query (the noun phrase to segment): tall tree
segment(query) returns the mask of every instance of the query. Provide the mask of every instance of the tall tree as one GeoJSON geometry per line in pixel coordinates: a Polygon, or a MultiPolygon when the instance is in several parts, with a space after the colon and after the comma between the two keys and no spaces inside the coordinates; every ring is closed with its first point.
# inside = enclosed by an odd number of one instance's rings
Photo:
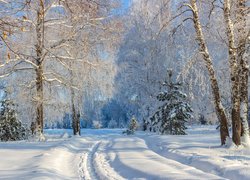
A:
{"type": "Polygon", "coordinates": [[[247,11],[246,0],[237,0],[236,5],[236,21],[235,25],[237,41],[237,58],[239,62],[239,66],[240,82],[240,98],[241,106],[240,104],[241,111],[240,118],[241,116],[242,124],[242,130],[241,134],[245,134],[247,138],[249,135],[248,112],[248,84],[249,66],[247,60],[246,54],[247,50],[247,46],[249,45],[248,38],[249,40],[250,31],[247,27],[247,11]]]}
{"type": "Polygon", "coordinates": [[[240,145],[241,128],[240,111],[240,93],[239,95],[240,89],[240,78],[238,74],[239,72],[239,64],[237,61],[237,51],[235,41],[234,27],[233,22],[231,18],[231,1],[229,0],[225,0],[224,3],[224,10],[223,8],[226,27],[226,32],[228,39],[228,47],[229,59],[231,80],[232,92],[231,91],[232,112],[231,117],[232,115],[232,120],[233,140],[236,145],[240,145]]]}
{"type": "Polygon", "coordinates": [[[74,61],[66,62],[64,63],[68,64],[69,70],[70,82],[72,85],[70,88],[72,122],[73,134],[80,134],[80,114],[84,114],[82,105],[84,104],[83,96],[90,91],[94,91],[99,88],[97,84],[101,84],[97,72],[95,74],[95,78],[91,78],[94,71],[106,71],[108,69],[106,64],[102,62],[100,56],[104,56],[99,52],[104,53],[111,54],[110,51],[118,40],[117,35],[119,32],[119,27],[116,25],[120,22],[115,17],[115,15],[110,15],[110,12],[117,7],[116,1],[97,1],[76,0],[72,1],[66,1],[65,5],[70,14],[70,19],[71,31],[75,33],[75,39],[70,44],[71,46],[64,47],[68,57],[74,59],[74,61]],[[107,37],[112,34],[112,39],[107,37]],[[95,83],[96,79],[100,82],[95,83]],[[96,85],[93,88],[92,84],[96,85]],[[87,83],[90,82],[91,86],[87,83]]]}
{"type": "Polygon", "coordinates": [[[219,87],[218,82],[214,68],[214,67],[211,56],[210,56],[206,42],[203,32],[200,20],[197,4],[196,0],[190,0],[190,4],[185,4],[192,12],[192,19],[194,23],[194,27],[196,32],[197,41],[199,45],[199,49],[201,54],[203,57],[203,59],[208,71],[212,90],[213,98],[215,104],[215,108],[217,116],[220,122],[220,131],[221,143],[222,145],[226,143],[226,140],[229,135],[227,120],[227,118],[224,107],[223,108],[221,97],[221,93],[219,87]]]}
{"type": "MultiPolygon", "coordinates": [[[[109,29],[115,29],[117,23],[113,23],[112,26],[108,27],[111,23],[112,19],[110,13],[115,8],[114,1],[90,1],[84,0],[66,1],[54,0],[50,1],[42,0],[37,1],[29,1],[28,6],[21,10],[17,18],[21,23],[20,32],[15,37],[9,36],[7,46],[10,52],[10,60],[1,66],[1,77],[5,77],[12,76],[12,78],[17,78],[12,75],[18,72],[29,72],[29,76],[30,81],[26,87],[34,90],[34,96],[30,98],[35,105],[36,109],[36,125],[43,131],[45,117],[51,109],[47,106],[56,107],[51,103],[55,103],[49,97],[50,95],[53,99],[57,98],[49,93],[57,93],[58,97],[65,87],[69,89],[72,98],[71,102],[72,112],[73,116],[78,118],[83,104],[81,100],[83,91],[79,91],[84,83],[85,77],[94,75],[90,71],[100,64],[98,60],[100,56],[100,52],[105,45],[105,41],[107,41],[107,34],[111,34],[116,31],[112,31],[109,29]]],[[[112,36],[109,41],[116,41],[116,36],[112,36]]],[[[94,78],[87,80],[91,82],[94,78]]],[[[57,112],[59,110],[57,105],[57,112]]]]}
{"type": "MultiPolygon", "coordinates": [[[[226,0],[220,3],[223,5],[223,12],[225,28],[226,28],[225,32],[227,39],[228,58],[230,74],[231,92],[231,112],[233,136],[233,141],[236,145],[240,145],[241,143],[240,137],[242,133],[241,122],[242,118],[245,129],[248,131],[247,118],[247,97],[248,92],[247,88],[248,76],[247,78],[248,66],[246,61],[243,57],[246,49],[247,33],[243,33],[246,31],[246,21],[244,20],[246,17],[246,12],[244,6],[244,1],[240,1],[240,0],[236,2],[236,8],[232,5],[230,0],[226,0]],[[237,20],[241,25],[235,25],[232,16],[235,15],[237,20]],[[239,37],[238,45],[236,40],[238,35],[239,37]]],[[[192,17],[184,20],[190,19],[194,22],[194,26],[196,33],[197,41],[204,61],[208,70],[214,99],[215,106],[218,118],[220,120],[221,142],[223,144],[225,144],[226,139],[229,135],[227,124],[228,120],[225,113],[225,109],[222,105],[221,94],[221,90],[219,89],[218,80],[215,75],[214,65],[213,65],[211,56],[209,53],[208,46],[204,36],[200,18],[199,11],[197,4],[197,0],[190,0],[190,3],[183,4],[182,8],[187,6],[192,13],[192,17]]],[[[212,1],[212,9],[209,16],[210,16],[214,9],[217,6],[216,1],[212,1]]]]}

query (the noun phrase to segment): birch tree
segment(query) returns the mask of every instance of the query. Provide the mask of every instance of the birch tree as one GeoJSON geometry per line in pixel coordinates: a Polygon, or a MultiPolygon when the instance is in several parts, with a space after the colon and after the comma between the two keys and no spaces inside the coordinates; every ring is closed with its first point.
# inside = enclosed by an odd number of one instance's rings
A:
{"type": "MultiPolygon", "coordinates": [[[[247,28],[245,19],[246,17],[246,12],[244,8],[244,1],[237,1],[237,5],[238,9],[235,13],[237,19],[242,25],[235,28],[235,26],[232,17],[235,11],[231,9],[233,7],[230,0],[226,0],[220,3],[223,5],[223,10],[224,22],[226,30],[225,33],[227,38],[228,58],[230,74],[231,92],[231,112],[233,135],[233,142],[237,145],[241,144],[240,140],[241,132],[241,118],[244,123],[245,129],[248,129],[246,121],[247,95],[247,77],[248,67],[247,63],[243,58],[245,53],[247,36],[244,32],[247,28]],[[242,32],[239,38],[238,45],[236,41],[237,34],[236,29],[238,32],[242,32]]],[[[206,42],[201,23],[199,11],[196,0],[190,0],[189,3],[183,4],[182,7],[187,7],[192,13],[192,17],[185,19],[184,21],[191,19],[193,21],[197,39],[196,39],[199,45],[200,52],[202,55],[206,66],[209,73],[210,81],[214,98],[215,107],[220,124],[221,138],[221,144],[225,144],[226,139],[229,135],[227,124],[229,122],[225,113],[225,109],[222,104],[221,95],[221,91],[219,88],[219,84],[217,76],[216,78],[213,62],[206,42]]],[[[214,8],[220,6],[216,4],[215,5],[216,1],[212,1],[212,9],[210,13],[211,14],[214,8]]]]}
{"type": "Polygon", "coordinates": [[[235,22],[237,37],[236,35],[238,41],[236,42],[237,44],[237,58],[239,63],[240,79],[240,101],[241,103],[240,108],[241,110],[240,115],[242,122],[242,129],[241,134],[244,134],[247,138],[249,135],[248,112],[249,107],[248,106],[248,84],[249,66],[247,60],[247,54],[246,56],[247,50],[247,46],[249,46],[249,35],[250,31],[249,29],[249,25],[247,25],[247,17],[250,15],[247,15],[247,10],[246,1],[244,0],[237,0],[236,3],[236,24],[235,22]]]}
{"type": "Polygon", "coordinates": [[[229,58],[231,81],[232,90],[231,91],[232,95],[231,96],[232,108],[232,112],[231,117],[232,115],[232,120],[233,140],[236,145],[240,145],[241,128],[240,113],[240,93],[239,95],[240,87],[240,79],[238,75],[239,71],[239,65],[237,61],[237,51],[235,41],[234,26],[231,17],[231,5],[230,0],[225,0],[224,3],[224,10],[223,8],[225,21],[226,28],[226,32],[228,39],[228,48],[229,58]]]}
{"type": "MultiPolygon", "coordinates": [[[[92,1],[82,0],[66,1],[57,0],[47,1],[43,0],[33,1],[28,1],[20,0],[20,9],[17,16],[14,15],[9,17],[15,19],[18,24],[19,32],[13,36],[6,36],[5,32],[0,33],[2,38],[5,42],[5,45],[8,51],[5,61],[1,67],[1,78],[11,78],[10,84],[16,83],[13,87],[21,86],[20,80],[25,84],[21,88],[23,92],[19,96],[23,102],[30,102],[35,108],[35,120],[30,117],[36,123],[37,129],[43,130],[45,118],[50,119],[55,112],[67,111],[70,107],[73,120],[73,124],[74,134],[80,134],[79,116],[83,111],[83,95],[87,96],[86,91],[91,92],[90,88],[93,88],[93,92],[98,91],[105,92],[101,90],[105,83],[100,83],[101,77],[113,68],[109,63],[100,62],[100,57],[104,56],[103,52],[111,56],[114,44],[119,41],[119,23],[111,12],[118,6],[118,1],[92,1]],[[62,94],[67,94],[69,92],[69,98],[65,98],[62,94]],[[26,91],[30,95],[24,95],[26,91]],[[98,69],[98,73],[94,73],[98,69]],[[26,74],[25,78],[22,77],[26,74]]],[[[17,6],[18,1],[7,1],[17,6]]],[[[9,13],[13,14],[14,10],[10,8],[9,13]]],[[[110,89],[106,90],[110,96],[110,89]]],[[[1,15],[6,15],[5,11],[1,15]]],[[[25,108],[29,106],[26,103],[25,108]]]]}
{"type": "Polygon", "coordinates": [[[97,76],[97,72],[92,78],[92,71],[102,70],[106,71],[108,69],[99,56],[104,56],[100,53],[112,54],[111,50],[118,40],[119,28],[117,25],[119,23],[114,15],[109,15],[110,12],[117,7],[116,1],[104,1],[100,2],[96,1],[90,1],[76,0],[74,1],[66,1],[65,6],[71,15],[70,17],[71,31],[75,33],[75,40],[68,46],[64,47],[67,54],[70,57],[75,60],[72,62],[65,62],[69,68],[70,81],[73,86],[70,86],[72,123],[73,133],[76,134],[80,134],[80,115],[83,115],[84,96],[87,92],[96,90],[102,84],[97,76]],[[90,87],[89,86],[88,82],[95,85],[90,87]],[[74,85],[78,89],[72,88],[74,85]],[[95,83],[96,79],[98,82],[95,83]]]}
{"type": "Polygon", "coordinates": [[[154,97],[160,89],[160,83],[159,83],[165,74],[164,70],[169,66],[176,68],[174,60],[175,53],[174,49],[170,46],[171,41],[169,37],[169,31],[162,32],[160,35],[156,34],[160,31],[161,25],[169,19],[170,0],[152,1],[141,1],[134,1],[131,7],[131,11],[125,19],[127,21],[125,34],[119,50],[117,59],[118,71],[116,78],[116,83],[117,85],[116,90],[117,92],[115,96],[119,101],[120,106],[125,108],[122,109],[126,111],[129,119],[134,115],[138,120],[142,122],[143,118],[146,119],[150,117],[151,113],[153,113],[158,103],[154,97]],[[174,50],[172,52],[168,49],[174,50]]]}
{"type": "Polygon", "coordinates": [[[232,118],[233,142],[237,145],[241,145],[241,135],[244,134],[249,139],[249,131],[247,119],[248,113],[248,70],[249,72],[248,64],[245,58],[246,47],[249,34],[247,27],[246,20],[247,16],[246,1],[242,0],[238,0],[235,2],[236,6],[234,10],[233,7],[232,1],[226,0],[223,2],[224,8],[224,15],[225,23],[227,31],[226,31],[228,42],[228,50],[229,58],[231,73],[232,95],[231,94],[232,100],[232,118]],[[236,17],[236,23],[234,23],[232,17],[234,14],[236,17]]]}
{"type": "Polygon", "coordinates": [[[188,6],[192,12],[193,17],[192,19],[194,23],[194,27],[196,32],[197,41],[199,45],[199,49],[201,54],[202,54],[204,62],[207,68],[209,74],[212,91],[215,105],[216,113],[218,118],[220,122],[220,128],[221,144],[225,144],[227,137],[229,137],[228,125],[227,124],[227,119],[224,107],[223,107],[221,99],[221,94],[219,88],[218,81],[215,72],[212,60],[207,47],[200,20],[196,0],[190,0],[190,4],[186,4],[186,6],[188,6]]]}

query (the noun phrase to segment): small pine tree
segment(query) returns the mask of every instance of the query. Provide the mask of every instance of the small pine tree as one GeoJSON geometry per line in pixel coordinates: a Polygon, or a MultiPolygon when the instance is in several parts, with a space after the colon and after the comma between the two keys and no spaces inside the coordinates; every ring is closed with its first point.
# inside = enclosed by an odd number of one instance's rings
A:
{"type": "Polygon", "coordinates": [[[135,117],[131,117],[133,118],[130,120],[129,126],[127,130],[123,132],[123,134],[132,135],[134,134],[138,126],[138,123],[135,117]]]}
{"type": "Polygon", "coordinates": [[[129,129],[134,135],[134,133],[136,130],[138,126],[138,125],[137,121],[135,117],[132,117],[132,118],[129,125],[129,129]]]}
{"type": "Polygon", "coordinates": [[[201,125],[207,125],[208,124],[207,120],[203,114],[199,114],[199,121],[201,125]]]}
{"type": "Polygon", "coordinates": [[[0,140],[3,141],[11,141],[22,140],[27,138],[28,134],[27,128],[24,127],[21,122],[17,119],[15,110],[14,106],[15,106],[13,102],[10,100],[9,100],[6,99],[1,102],[0,119],[0,140]]]}
{"type": "Polygon", "coordinates": [[[185,135],[186,126],[185,125],[188,119],[192,117],[192,114],[191,116],[192,111],[191,107],[188,102],[186,102],[187,95],[180,91],[181,86],[181,82],[175,82],[177,83],[172,82],[172,70],[168,70],[168,80],[163,83],[164,84],[162,85],[167,87],[167,91],[162,92],[156,97],[159,101],[163,102],[163,105],[159,107],[157,111],[155,113],[150,119],[148,124],[150,125],[149,130],[155,132],[159,132],[162,134],[181,135],[185,135]]]}

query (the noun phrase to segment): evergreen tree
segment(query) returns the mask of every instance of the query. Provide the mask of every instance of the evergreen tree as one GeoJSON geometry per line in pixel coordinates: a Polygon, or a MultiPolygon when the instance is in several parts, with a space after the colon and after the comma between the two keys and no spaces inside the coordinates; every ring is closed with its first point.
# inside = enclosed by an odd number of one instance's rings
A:
{"type": "Polygon", "coordinates": [[[186,101],[187,95],[180,90],[181,88],[181,83],[179,82],[173,82],[172,79],[172,70],[168,70],[168,78],[163,84],[163,86],[167,87],[167,91],[161,92],[158,94],[157,99],[162,102],[163,102],[162,107],[161,105],[152,117],[151,117],[149,123],[148,121],[149,130],[155,132],[159,132],[162,134],[181,135],[185,135],[186,126],[185,125],[188,119],[192,117],[191,112],[192,114],[192,109],[188,102],[186,101]]]}
{"type": "Polygon", "coordinates": [[[131,117],[133,118],[130,120],[129,126],[127,130],[123,132],[123,134],[132,135],[134,134],[138,126],[138,123],[135,117],[131,117]]]}
{"type": "Polygon", "coordinates": [[[21,122],[17,119],[15,110],[14,106],[15,106],[13,102],[10,100],[4,99],[6,100],[1,101],[0,120],[0,140],[3,141],[9,141],[22,140],[27,138],[28,133],[27,128],[24,127],[21,122]]]}
{"type": "Polygon", "coordinates": [[[208,124],[207,120],[203,114],[199,114],[199,121],[201,125],[207,125],[208,124]]]}
{"type": "Polygon", "coordinates": [[[135,117],[132,117],[132,118],[129,125],[129,129],[132,133],[133,135],[136,130],[138,126],[137,119],[136,121],[135,117]]]}

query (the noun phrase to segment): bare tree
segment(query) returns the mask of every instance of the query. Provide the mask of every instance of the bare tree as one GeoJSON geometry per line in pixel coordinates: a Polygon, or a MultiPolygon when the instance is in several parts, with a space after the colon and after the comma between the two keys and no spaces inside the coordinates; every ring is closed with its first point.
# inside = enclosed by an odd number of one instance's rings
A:
{"type": "Polygon", "coordinates": [[[88,82],[92,82],[92,84],[98,79],[97,74],[92,79],[92,71],[99,69],[108,69],[100,59],[100,51],[103,51],[108,54],[112,54],[112,52],[108,52],[109,50],[113,50],[113,46],[118,42],[118,34],[120,30],[117,27],[117,23],[120,23],[114,17],[109,15],[111,10],[118,6],[114,3],[117,1],[104,1],[100,2],[96,1],[74,0],[76,1],[65,1],[65,6],[68,11],[70,15],[70,19],[71,31],[75,33],[75,40],[69,43],[72,46],[65,46],[64,48],[68,56],[75,60],[73,61],[65,62],[69,66],[70,83],[73,85],[70,87],[71,101],[70,99],[71,104],[72,124],[73,132],[75,135],[80,133],[80,116],[83,115],[83,97],[91,87],[93,91],[98,88],[98,84],[102,84],[98,81],[93,88],[93,86],[89,87],[88,82]]]}
{"type": "Polygon", "coordinates": [[[196,33],[197,41],[199,45],[199,49],[201,54],[202,54],[204,62],[207,68],[209,75],[212,91],[217,116],[220,122],[220,126],[221,144],[225,144],[227,137],[229,137],[228,125],[227,124],[227,119],[224,107],[223,107],[221,99],[221,93],[219,87],[218,82],[211,57],[209,53],[203,32],[200,20],[196,0],[190,0],[190,4],[184,4],[191,10],[192,14],[192,18],[194,25],[194,26],[196,33]]]}
{"type": "MultiPolygon", "coordinates": [[[[93,1],[83,0],[63,1],[57,0],[47,1],[43,0],[33,1],[20,0],[20,6],[18,16],[13,15],[14,9],[9,10],[10,16],[2,18],[7,12],[0,13],[0,19],[9,23],[12,18],[18,23],[16,29],[20,30],[14,35],[6,34],[5,30],[2,30],[1,37],[7,47],[8,51],[5,63],[1,65],[1,78],[9,78],[18,79],[23,76],[22,72],[30,74],[23,81],[30,80],[30,82],[24,82],[23,91],[32,91],[32,98],[30,98],[35,109],[35,122],[37,129],[43,132],[44,122],[45,118],[51,119],[52,113],[51,109],[55,109],[56,112],[62,110],[62,106],[66,110],[71,109],[73,130],[75,134],[80,134],[80,113],[82,116],[83,106],[83,97],[90,88],[97,89],[105,83],[96,82],[94,85],[94,80],[99,81],[103,75],[95,74],[93,70],[98,69],[98,73],[106,73],[107,70],[113,68],[109,63],[103,63],[100,59],[104,52],[109,55],[113,53],[113,45],[118,42],[119,23],[114,16],[109,14],[113,9],[118,7],[118,1],[93,1]],[[63,100],[56,100],[62,91],[69,92],[68,104],[62,104],[63,100]],[[14,76],[18,72],[20,76],[14,76]],[[61,103],[59,106],[53,103],[61,103]],[[88,84],[93,84],[91,88],[88,84]]],[[[7,1],[17,6],[19,1],[7,1]]],[[[19,82],[15,81],[17,86],[22,84],[19,82]]],[[[9,83],[15,83],[12,79],[9,83]]]]}
{"type": "MultiPolygon", "coordinates": [[[[231,86],[231,114],[233,130],[233,141],[236,145],[240,145],[241,143],[240,137],[242,133],[241,126],[241,118],[247,132],[248,131],[247,118],[247,97],[248,92],[247,88],[248,80],[248,66],[244,56],[246,49],[247,34],[246,31],[246,14],[245,1],[238,0],[236,4],[237,8],[233,12],[232,7],[231,0],[226,0],[223,2],[221,2],[223,11],[225,27],[226,27],[225,33],[227,38],[227,44],[229,59],[230,80],[231,86]],[[237,21],[242,25],[235,27],[232,17],[235,13],[237,21]],[[239,40],[237,45],[236,39],[237,35],[239,40]]],[[[225,144],[226,139],[229,135],[227,124],[228,120],[225,113],[225,109],[222,105],[221,95],[221,91],[218,84],[218,78],[216,77],[214,67],[203,32],[199,12],[197,5],[197,0],[190,0],[189,3],[184,3],[181,7],[187,7],[192,12],[192,16],[183,21],[189,20],[189,19],[193,21],[196,34],[196,39],[199,45],[200,51],[209,73],[210,81],[214,98],[215,107],[217,114],[217,116],[220,121],[221,140],[221,144],[225,144]]],[[[212,7],[209,17],[213,11],[215,7],[221,7],[215,3],[217,1],[211,1],[212,7]]]]}

